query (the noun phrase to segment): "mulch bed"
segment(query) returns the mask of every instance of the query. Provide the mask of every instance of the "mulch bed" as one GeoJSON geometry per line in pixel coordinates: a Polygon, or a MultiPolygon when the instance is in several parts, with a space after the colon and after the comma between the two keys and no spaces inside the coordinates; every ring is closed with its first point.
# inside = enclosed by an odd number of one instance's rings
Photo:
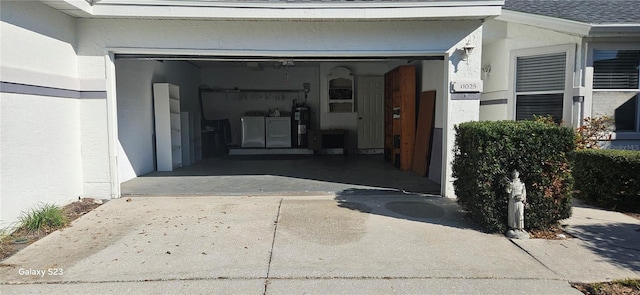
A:
{"type": "Polygon", "coordinates": [[[611,282],[604,282],[602,283],[587,284],[585,283],[571,283],[571,286],[577,289],[586,295],[636,295],[640,294],[640,289],[622,285],[622,284],[611,282]]]}
{"type": "MultiPolygon", "coordinates": [[[[4,260],[24,248],[49,234],[60,228],[44,228],[38,232],[32,232],[22,229],[18,229],[8,236],[3,238],[0,242],[0,260],[4,260]]],[[[101,205],[103,201],[101,200],[97,201],[92,198],[84,198],[67,205],[62,208],[63,212],[67,219],[67,227],[73,221],[101,205]]]]}
{"type": "Polygon", "coordinates": [[[568,238],[572,238],[572,236],[563,231],[560,227],[555,227],[555,228],[544,230],[533,230],[529,231],[531,238],[536,239],[559,240],[567,239],[568,238]]]}

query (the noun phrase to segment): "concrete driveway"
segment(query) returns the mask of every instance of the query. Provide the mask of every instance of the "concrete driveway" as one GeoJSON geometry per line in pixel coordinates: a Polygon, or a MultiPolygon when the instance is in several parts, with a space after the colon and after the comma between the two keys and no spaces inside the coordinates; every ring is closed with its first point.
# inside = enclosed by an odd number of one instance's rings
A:
{"type": "MultiPolygon", "coordinates": [[[[568,285],[572,274],[558,271],[553,264],[531,254],[504,236],[482,233],[466,220],[453,200],[412,194],[384,194],[366,190],[349,190],[333,196],[299,196],[135,197],[113,200],[75,221],[71,227],[55,232],[4,261],[0,270],[2,294],[44,293],[51,294],[112,294],[116,293],[165,294],[191,293],[210,294],[508,294],[516,293],[539,294],[582,294],[568,285]]],[[[611,266],[615,276],[638,277],[638,273],[629,268],[611,266]]]]}

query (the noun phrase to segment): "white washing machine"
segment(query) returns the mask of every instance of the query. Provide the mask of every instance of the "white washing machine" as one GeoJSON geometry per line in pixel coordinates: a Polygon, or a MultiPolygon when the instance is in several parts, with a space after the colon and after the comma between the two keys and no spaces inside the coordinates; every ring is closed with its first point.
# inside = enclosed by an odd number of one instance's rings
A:
{"type": "Polygon", "coordinates": [[[265,147],[265,116],[242,116],[241,119],[242,136],[241,147],[265,147]]]}
{"type": "Polygon", "coordinates": [[[291,117],[266,117],[266,147],[291,147],[291,117]]]}

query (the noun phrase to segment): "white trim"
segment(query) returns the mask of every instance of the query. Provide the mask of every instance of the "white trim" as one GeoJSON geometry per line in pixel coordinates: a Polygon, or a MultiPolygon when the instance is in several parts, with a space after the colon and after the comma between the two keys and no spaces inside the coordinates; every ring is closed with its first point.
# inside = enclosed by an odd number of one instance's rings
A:
{"type": "Polygon", "coordinates": [[[552,91],[548,93],[564,93],[563,100],[563,115],[562,120],[567,124],[571,124],[573,101],[573,86],[575,63],[575,54],[577,44],[569,44],[541,47],[520,49],[511,51],[510,53],[508,83],[509,87],[508,92],[511,98],[508,102],[507,106],[508,112],[507,117],[516,120],[516,94],[515,87],[516,61],[518,57],[525,57],[530,56],[551,54],[566,53],[565,79],[565,87],[564,91],[552,91]]]}
{"type": "Polygon", "coordinates": [[[636,24],[592,24],[591,29],[589,33],[589,37],[596,37],[619,36],[630,36],[628,35],[639,36],[640,34],[640,23],[636,24]]]}
{"type": "Polygon", "coordinates": [[[95,2],[92,6],[113,5],[160,6],[167,6],[208,7],[224,7],[247,8],[335,8],[393,8],[408,7],[412,8],[419,7],[428,7],[489,6],[504,5],[504,0],[466,1],[441,1],[437,2],[427,1],[354,1],[350,2],[326,1],[301,2],[289,1],[282,1],[278,2],[274,1],[253,2],[247,1],[220,1],[192,0],[188,1],[180,0],[100,0],[95,2]]]}
{"type": "Polygon", "coordinates": [[[178,18],[201,19],[248,20],[291,20],[302,19],[325,20],[342,19],[353,20],[357,19],[370,20],[409,19],[452,18],[473,18],[480,19],[500,15],[500,6],[490,7],[428,7],[406,8],[363,8],[297,9],[234,8],[224,7],[154,7],[132,6],[123,6],[121,7],[94,7],[92,16],[103,17],[131,17],[154,18],[167,18],[174,19],[178,18]]]}
{"type": "Polygon", "coordinates": [[[115,54],[109,50],[105,56],[105,66],[107,85],[107,124],[108,142],[109,168],[110,190],[111,198],[119,198],[121,194],[121,190],[118,172],[117,156],[119,140],[118,139],[118,128],[117,97],[115,58],[115,54]]]}
{"type": "Polygon", "coordinates": [[[319,2],[310,3],[306,2],[294,3],[266,2],[260,3],[225,1],[164,1],[152,0],[130,1],[100,1],[88,7],[86,1],[68,0],[50,0],[45,3],[70,15],[81,17],[125,17],[129,18],[198,19],[288,20],[297,19],[328,20],[342,19],[347,20],[420,19],[445,18],[467,18],[481,19],[498,16],[505,1],[499,0],[472,1],[420,2],[319,2]]]}
{"type": "Polygon", "coordinates": [[[154,48],[121,47],[113,47],[108,50],[116,55],[149,55],[148,59],[159,59],[155,56],[169,56],[175,56],[183,60],[216,60],[222,58],[263,57],[270,60],[285,57],[289,59],[301,58],[308,62],[307,58],[320,57],[334,57],[338,59],[353,57],[365,57],[380,58],[378,57],[392,58],[421,57],[437,57],[442,56],[449,49],[434,49],[422,51],[417,51],[413,50],[409,51],[397,50],[392,51],[382,50],[360,50],[350,51],[338,50],[334,51],[330,50],[261,50],[231,49],[188,49],[154,48]]]}
{"type": "MultiPolygon", "coordinates": [[[[453,177],[451,172],[451,180],[449,177],[449,171],[452,171],[452,166],[447,157],[449,153],[453,154],[454,150],[448,150],[448,136],[455,136],[454,130],[449,128],[448,124],[450,117],[449,105],[451,101],[451,91],[446,91],[450,84],[450,75],[451,59],[452,53],[447,52],[444,56],[443,69],[443,84],[441,89],[445,90],[442,96],[442,107],[441,111],[443,115],[442,124],[441,162],[440,189],[441,196],[449,198],[455,198],[455,191],[453,187],[453,177]]],[[[434,122],[434,127],[437,126],[438,122],[434,122]]]]}
{"type": "Polygon", "coordinates": [[[89,1],[77,0],[41,0],[39,1],[69,15],[79,17],[89,17],[92,15],[92,11],[93,7],[89,1]]]}

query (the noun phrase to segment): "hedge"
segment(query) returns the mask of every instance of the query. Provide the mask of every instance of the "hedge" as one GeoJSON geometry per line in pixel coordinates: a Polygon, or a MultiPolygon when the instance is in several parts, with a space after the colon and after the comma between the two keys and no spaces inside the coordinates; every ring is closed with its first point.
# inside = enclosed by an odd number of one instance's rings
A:
{"type": "Polygon", "coordinates": [[[590,204],[605,208],[631,212],[640,212],[640,151],[632,151],[601,149],[589,149],[577,151],[573,154],[576,197],[590,204]]]}
{"type": "Polygon", "coordinates": [[[455,153],[453,164],[454,187],[458,202],[472,217],[477,222],[490,232],[504,232],[507,228],[507,218],[508,196],[506,189],[512,170],[517,169],[520,173],[520,178],[526,184],[528,209],[525,210],[525,229],[545,229],[556,225],[561,220],[571,216],[571,193],[574,186],[567,154],[575,149],[574,131],[570,128],[534,121],[484,121],[482,122],[467,122],[456,126],[455,153]]]}

